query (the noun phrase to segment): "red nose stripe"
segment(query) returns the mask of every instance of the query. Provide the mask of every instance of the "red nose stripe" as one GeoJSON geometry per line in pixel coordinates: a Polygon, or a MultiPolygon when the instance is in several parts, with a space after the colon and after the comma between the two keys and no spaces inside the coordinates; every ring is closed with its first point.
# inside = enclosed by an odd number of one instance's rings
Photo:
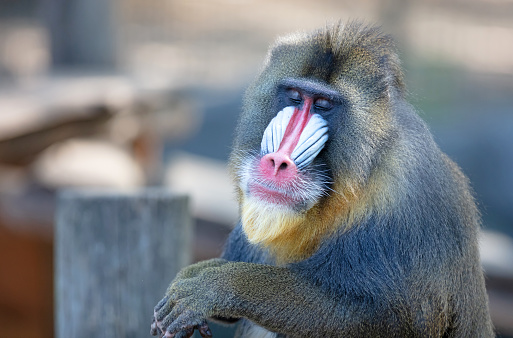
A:
{"type": "Polygon", "coordinates": [[[306,98],[301,109],[296,108],[288,124],[281,142],[277,152],[290,157],[298,142],[303,131],[311,117],[310,111],[313,100],[310,98],[306,98]]]}

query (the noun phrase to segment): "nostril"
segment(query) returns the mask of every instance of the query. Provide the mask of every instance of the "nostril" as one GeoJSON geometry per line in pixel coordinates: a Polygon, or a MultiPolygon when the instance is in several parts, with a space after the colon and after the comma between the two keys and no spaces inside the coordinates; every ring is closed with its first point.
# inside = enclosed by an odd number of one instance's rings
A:
{"type": "Polygon", "coordinates": [[[269,178],[273,177],[274,178],[279,176],[283,178],[283,175],[290,176],[295,174],[297,169],[294,163],[287,154],[283,154],[278,152],[265,155],[261,160],[260,165],[260,169],[263,174],[268,176],[269,178]]]}
{"type": "Polygon", "coordinates": [[[286,159],[280,157],[280,156],[273,154],[271,154],[271,155],[268,159],[270,163],[272,168],[275,170],[286,170],[288,166],[286,159]]]}

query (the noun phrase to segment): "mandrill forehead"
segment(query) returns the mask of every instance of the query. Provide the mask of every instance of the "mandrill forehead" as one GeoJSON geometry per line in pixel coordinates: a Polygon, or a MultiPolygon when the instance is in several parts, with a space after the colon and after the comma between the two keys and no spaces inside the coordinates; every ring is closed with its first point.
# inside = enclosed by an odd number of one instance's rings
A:
{"type": "Polygon", "coordinates": [[[297,77],[314,79],[331,85],[338,90],[342,90],[345,84],[349,83],[365,91],[370,88],[375,88],[367,95],[376,96],[385,91],[388,84],[397,88],[402,94],[405,90],[403,76],[395,45],[391,37],[385,35],[376,27],[370,27],[360,23],[350,23],[345,25],[337,24],[308,34],[302,33],[278,39],[274,47],[270,50],[263,75],[268,81],[274,78],[275,82],[288,77],[297,77]]]}

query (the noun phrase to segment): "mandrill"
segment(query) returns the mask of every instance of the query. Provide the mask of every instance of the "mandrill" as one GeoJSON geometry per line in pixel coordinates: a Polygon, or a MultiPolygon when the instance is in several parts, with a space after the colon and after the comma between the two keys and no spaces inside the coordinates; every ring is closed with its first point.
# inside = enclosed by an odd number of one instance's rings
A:
{"type": "Polygon", "coordinates": [[[479,254],[477,237],[480,219],[467,179],[460,170],[436,145],[427,127],[405,99],[406,91],[399,59],[391,39],[377,28],[354,22],[332,26],[310,33],[302,33],[279,39],[269,52],[262,71],[246,92],[242,111],[236,132],[230,164],[240,205],[240,222],[230,235],[221,258],[204,261],[185,268],[179,273],[155,308],[151,334],[175,338],[190,337],[196,328],[204,338],[212,336],[206,318],[228,322],[241,321],[236,333],[242,337],[494,337],[479,254]]]}

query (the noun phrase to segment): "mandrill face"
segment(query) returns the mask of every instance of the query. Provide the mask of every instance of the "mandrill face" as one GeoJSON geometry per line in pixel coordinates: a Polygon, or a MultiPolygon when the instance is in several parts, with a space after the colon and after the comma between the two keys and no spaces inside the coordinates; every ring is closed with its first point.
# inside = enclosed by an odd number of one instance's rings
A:
{"type": "Polygon", "coordinates": [[[327,192],[330,181],[325,168],[320,162],[314,162],[316,158],[323,149],[328,139],[328,123],[325,118],[334,105],[328,97],[328,91],[319,92],[312,90],[320,86],[304,82],[300,84],[289,80],[284,82],[278,91],[282,104],[287,105],[278,111],[264,130],[260,144],[260,152],[252,159],[247,161],[240,175],[241,181],[240,186],[247,199],[251,199],[255,203],[260,203],[268,209],[273,206],[285,212],[300,212],[309,209],[327,192]]]}
{"type": "Polygon", "coordinates": [[[300,226],[306,219],[308,211],[324,197],[329,195],[331,180],[328,168],[319,158],[329,139],[329,118],[331,113],[340,106],[339,94],[327,86],[310,80],[285,79],[277,86],[275,110],[274,114],[261,134],[259,151],[245,157],[237,171],[239,186],[242,193],[242,222],[249,240],[256,243],[264,243],[274,240],[300,226]]]}

